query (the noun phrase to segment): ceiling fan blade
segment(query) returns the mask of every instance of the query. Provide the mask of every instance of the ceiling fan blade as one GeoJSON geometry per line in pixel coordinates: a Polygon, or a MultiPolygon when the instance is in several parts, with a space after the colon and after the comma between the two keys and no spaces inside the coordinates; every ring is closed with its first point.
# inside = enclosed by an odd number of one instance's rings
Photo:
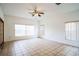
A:
{"type": "Polygon", "coordinates": [[[35,14],[32,14],[33,17],[35,14]]]}
{"type": "Polygon", "coordinates": [[[30,12],[29,12],[33,17],[35,14],[36,13],[30,12]]]}
{"type": "Polygon", "coordinates": [[[38,14],[39,17],[42,17],[40,16],[42,15],[38,14]]]}
{"type": "Polygon", "coordinates": [[[39,14],[44,14],[44,12],[42,11],[38,11],[39,14]]]}
{"type": "Polygon", "coordinates": [[[44,14],[44,12],[40,12],[40,14],[44,14]]]}
{"type": "Polygon", "coordinates": [[[38,11],[37,12],[37,7],[35,5],[34,10],[34,12],[37,13],[38,11]]]}
{"type": "Polygon", "coordinates": [[[34,10],[33,12],[28,12],[30,13],[34,13],[35,14],[34,10]]]}
{"type": "Polygon", "coordinates": [[[29,13],[33,16],[36,14],[31,12],[29,13]]]}

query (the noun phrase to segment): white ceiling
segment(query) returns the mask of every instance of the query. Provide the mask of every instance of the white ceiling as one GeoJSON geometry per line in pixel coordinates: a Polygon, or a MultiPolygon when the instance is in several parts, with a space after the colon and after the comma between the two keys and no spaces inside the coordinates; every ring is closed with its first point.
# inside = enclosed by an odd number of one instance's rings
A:
{"type": "Polygon", "coordinates": [[[4,3],[0,4],[2,8],[5,15],[17,16],[31,19],[35,18],[31,16],[32,15],[27,12],[31,11],[27,9],[32,9],[35,5],[39,8],[45,12],[45,14],[40,18],[46,17],[51,14],[53,15],[58,13],[62,14],[63,12],[63,14],[68,13],[74,11],[79,10],[79,4],[77,3],[70,4],[72,3],[69,4],[65,3],[67,4],[63,4],[63,3],[59,5],[57,5],[54,3],[41,3],[37,4],[29,3],[4,3]]]}

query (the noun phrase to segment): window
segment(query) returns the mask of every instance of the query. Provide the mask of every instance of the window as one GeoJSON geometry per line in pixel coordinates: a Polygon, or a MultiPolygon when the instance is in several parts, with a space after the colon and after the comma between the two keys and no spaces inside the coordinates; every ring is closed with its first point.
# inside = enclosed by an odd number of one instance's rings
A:
{"type": "Polygon", "coordinates": [[[29,35],[35,35],[35,29],[34,25],[27,25],[26,28],[26,34],[29,35]]]}
{"type": "Polygon", "coordinates": [[[15,36],[25,36],[25,25],[19,25],[15,24],[15,36]]]}
{"type": "Polygon", "coordinates": [[[33,25],[21,25],[15,24],[15,36],[20,36],[31,35],[35,35],[35,26],[33,25]]]}
{"type": "Polygon", "coordinates": [[[66,23],[65,26],[66,38],[66,39],[71,40],[75,40],[75,41],[79,40],[79,22],[69,22],[71,23],[66,23]]]}
{"type": "Polygon", "coordinates": [[[44,25],[40,25],[40,34],[41,36],[44,35],[44,25]]]}

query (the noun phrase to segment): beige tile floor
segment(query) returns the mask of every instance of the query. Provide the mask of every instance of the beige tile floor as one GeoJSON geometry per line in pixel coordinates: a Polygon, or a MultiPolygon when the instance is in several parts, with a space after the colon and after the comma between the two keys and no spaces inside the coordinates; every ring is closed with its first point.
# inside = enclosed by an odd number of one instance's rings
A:
{"type": "Polygon", "coordinates": [[[79,48],[70,46],[68,45],[63,44],[51,41],[42,39],[35,38],[37,39],[34,39],[23,40],[15,41],[7,42],[3,45],[5,46],[0,50],[0,56],[79,56],[79,48]]]}

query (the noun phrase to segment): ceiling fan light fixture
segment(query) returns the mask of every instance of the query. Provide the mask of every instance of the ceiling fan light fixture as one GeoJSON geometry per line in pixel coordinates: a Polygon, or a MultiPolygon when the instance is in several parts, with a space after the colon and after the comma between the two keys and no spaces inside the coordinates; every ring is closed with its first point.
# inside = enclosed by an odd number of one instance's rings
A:
{"type": "Polygon", "coordinates": [[[32,12],[28,12],[31,14],[33,15],[31,16],[38,16],[40,17],[45,13],[41,11],[42,10],[36,7],[34,8],[33,8],[32,12]]]}

